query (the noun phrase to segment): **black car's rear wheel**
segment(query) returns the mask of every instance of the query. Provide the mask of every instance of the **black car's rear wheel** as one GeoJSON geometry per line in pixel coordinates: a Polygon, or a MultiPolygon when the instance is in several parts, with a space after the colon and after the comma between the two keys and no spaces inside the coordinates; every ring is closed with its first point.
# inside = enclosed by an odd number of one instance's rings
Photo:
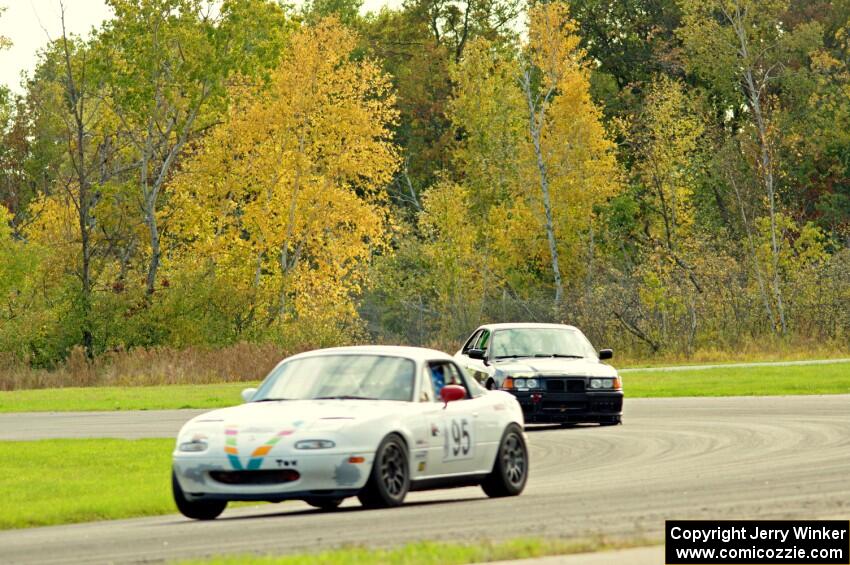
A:
{"type": "Polygon", "coordinates": [[[211,500],[200,500],[196,501],[190,500],[186,497],[177,479],[176,474],[172,470],[172,489],[174,501],[180,513],[189,518],[197,520],[212,520],[216,518],[223,512],[227,505],[227,501],[211,500]]]}
{"type": "Polygon", "coordinates": [[[311,497],[303,500],[309,505],[324,511],[331,511],[338,508],[344,500],[343,498],[311,497]]]}
{"type": "Polygon", "coordinates": [[[410,476],[407,449],[402,439],[396,434],[390,434],[382,441],[377,450],[368,482],[358,495],[358,499],[364,506],[374,508],[382,508],[398,506],[402,504],[410,486],[410,476]]]}
{"type": "Polygon", "coordinates": [[[519,495],[523,490],[528,478],[528,453],[521,427],[515,424],[510,424],[506,429],[500,442],[496,458],[491,472],[484,480],[481,485],[485,493],[491,497],[502,497],[519,495]]]}

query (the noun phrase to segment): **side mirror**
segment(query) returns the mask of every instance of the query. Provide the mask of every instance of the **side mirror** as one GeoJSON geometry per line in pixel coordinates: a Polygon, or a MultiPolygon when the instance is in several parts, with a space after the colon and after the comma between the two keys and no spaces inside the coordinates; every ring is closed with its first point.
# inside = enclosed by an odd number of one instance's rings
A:
{"type": "Polygon", "coordinates": [[[461,400],[466,398],[466,390],[463,386],[457,385],[446,385],[441,388],[440,395],[442,400],[445,404],[444,407],[450,402],[461,400]]]}
{"type": "Polygon", "coordinates": [[[250,402],[257,391],[257,388],[245,388],[241,393],[242,398],[245,403],[250,402]]]}
{"type": "Polygon", "coordinates": [[[482,349],[471,349],[467,351],[468,357],[472,359],[481,360],[486,363],[486,351],[482,349]]]}
{"type": "Polygon", "coordinates": [[[612,359],[614,353],[612,349],[602,349],[601,351],[600,349],[598,356],[600,361],[605,360],[612,359]]]}

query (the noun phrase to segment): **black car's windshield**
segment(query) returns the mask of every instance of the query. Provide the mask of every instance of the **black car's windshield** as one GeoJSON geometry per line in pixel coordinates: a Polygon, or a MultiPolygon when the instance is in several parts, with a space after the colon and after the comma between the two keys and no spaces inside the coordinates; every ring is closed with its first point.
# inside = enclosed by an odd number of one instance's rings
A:
{"type": "Polygon", "coordinates": [[[412,401],[415,366],[413,360],[391,356],[350,354],[338,354],[307,357],[288,361],[275,368],[262,384],[253,398],[254,402],[269,400],[333,399],[367,399],[412,401]]]}
{"type": "Polygon", "coordinates": [[[590,358],[596,358],[595,351],[585,336],[578,330],[567,328],[513,328],[494,331],[491,356],[496,359],[503,358],[536,357],[590,358]]]}

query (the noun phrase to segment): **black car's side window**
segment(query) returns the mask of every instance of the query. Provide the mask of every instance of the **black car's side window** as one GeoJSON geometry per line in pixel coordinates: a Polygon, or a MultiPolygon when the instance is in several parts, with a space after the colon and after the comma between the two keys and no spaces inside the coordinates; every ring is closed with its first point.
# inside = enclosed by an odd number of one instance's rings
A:
{"type": "Polygon", "coordinates": [[[490,336],[491,332],[487,330],[483,330],[479,339],[477,343],[476,348],[482,350],[486,350],[489,344],[490,336]]]}
{"type": "Polygon", "coordinates": [[[471,335],[464,345],[462,349],[462,353],[467,353],[471,349],[472,349],[483,331],[479,330],[471,335]]]}

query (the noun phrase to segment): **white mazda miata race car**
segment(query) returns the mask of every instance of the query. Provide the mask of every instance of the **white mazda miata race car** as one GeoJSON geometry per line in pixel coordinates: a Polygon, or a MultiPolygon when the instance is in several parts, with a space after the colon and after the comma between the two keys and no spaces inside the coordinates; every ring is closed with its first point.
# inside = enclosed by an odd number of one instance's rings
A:
{"type": "Polygon", "coordinates": [[[258,389],[243,390],[245,404],[200,415],[182,426],[173,456],[172,488],[178,510],[191,519],[215,519],[231,500],[276,501],[299,499],[325,511],[338,507],[346,497],[357,496],[364,506],[385,507],[401,505],[408,491],[478,485],[491,497],[519,495],[527,482],[529,461],[523,430],[523,413],[515,397],[503,391],[487,391],[464,373],[450,356],[434,350],[407,347],[367,346],[319,350],[287,358],[274,368],[258,389]]]}

